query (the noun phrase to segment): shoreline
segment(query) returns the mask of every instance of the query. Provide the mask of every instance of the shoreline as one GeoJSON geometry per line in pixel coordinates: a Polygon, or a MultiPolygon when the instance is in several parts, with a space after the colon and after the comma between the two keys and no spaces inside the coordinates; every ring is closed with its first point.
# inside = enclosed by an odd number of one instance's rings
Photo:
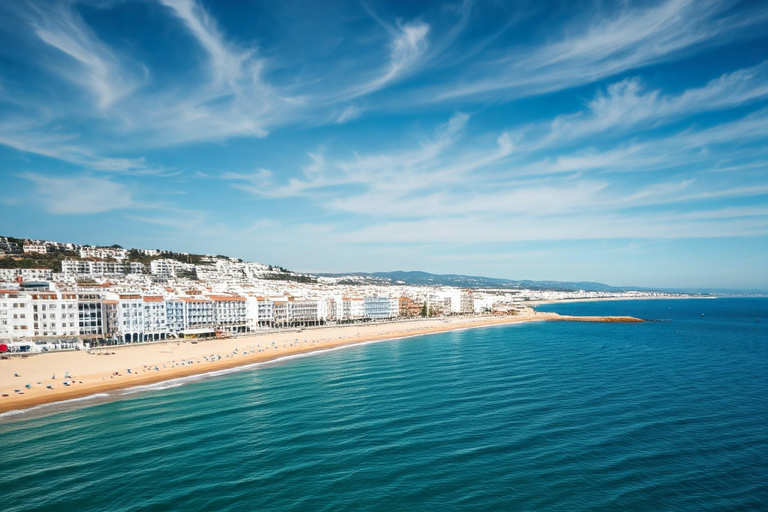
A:
{"type": "Polygon", "coordinates": [[[458,330],[536,321],[621,322],[640,322],[644,320],[632,317],[583,317],[565,316],[554,313],[531,312],[526,314],[506,317],[455,317],[394,322],[378,324],[356,324],[298,331],[258,334],[245,337],[210,340],[196,342],[180,341],[155,344],[99,348],[89,352],[83,351],[41,354],[22,359],[16,358],[0,361],[0,393],[8,395],[0,398],[0,413],[4,416],[44,405],[84,399],[130,388],[155,385],[164,382],[282,360],[287,357],[309,355],[343,347],[458,330]],[[47,377],[58,372],[58,378],[47,377]],[[99,355],[104,352],[116,355],[99,355]]]}

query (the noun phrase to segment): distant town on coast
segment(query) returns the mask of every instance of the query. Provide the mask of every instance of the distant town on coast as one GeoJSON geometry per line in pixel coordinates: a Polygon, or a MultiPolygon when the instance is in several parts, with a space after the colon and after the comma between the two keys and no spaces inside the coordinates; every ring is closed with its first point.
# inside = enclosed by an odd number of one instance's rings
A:
{"type": "Polygon", "coordinates": [[[619,298],[685,297],[690,295],[663,291],[625,290],[595,283],[567,283],[524,281],[402,272],[371,274],[309,274],[294,272],[278,267],[221,255],[201,255],[154,249],[126,249],[118,245],[105,247],[0,236],[0,341],[8,352],[34,352],[168,340],[234,336],[250,332],[339,324],[392,321],[406,318],[487,315],[518,315],[536,301],[619,298]]]}

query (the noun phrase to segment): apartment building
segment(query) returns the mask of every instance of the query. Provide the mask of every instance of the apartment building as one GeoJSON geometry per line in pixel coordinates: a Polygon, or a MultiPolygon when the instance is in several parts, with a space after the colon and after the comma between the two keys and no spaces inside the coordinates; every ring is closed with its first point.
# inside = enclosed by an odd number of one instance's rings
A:
{"type": "Polygon", "coordinates": [[[390,301],[388,297],[365,297],[363,301],[364,311],[364,318],[371,320],[383,320],[391,318],[393,315],[390,310],[390,301]]]}
{"type": "Polygon", "coordinates": [[[49,281],[53,279],[53,270],[44,268],[30,268],[28,269],[17,269],[17,273],[22,279],[22,281],[49,281]]]}
{"type": "Polygon", "coordinates": [[[126,343],[134,343],[143,341],[144,329],[144,303],[141,294],[121,294],[118,296],[117,315],[117,335],[126,343]]]}
{"type": "Polygon", "coordinates": [[[23,250],[24,254],[47,254],[47,248],[45,244],[31,243],[25,242],[23,245],[23,250]]]}
{"type": "Polygon", "coordinates": [[[168,333],[166,303],[163,296],[145,296],[142,298],[144,311],[143,314],[143,341],[156,341],[166,339],[168,333]]]}
{"type": "Polygon", "coordinates": [[[399,300],[399,316],[406,317],[416,317],[422,314],[424,304],[420,301],[416,301],[410,297],[402,296],[399,300]]]}
{"type": "Polygon", "coordinates": [[[158,259],[150,262],[150,270],[151,274],[160,277],[176,277],[178,271],[190,271],[195,270],[195,265],[178,261],[173,259],[158,259]]]}
{"type": "Polygon", "coordinates": [[[75,293],[65,292],[60,293],[49,291],[41,291],[29,293],[33,315],[32,336],[39,337],[60,336],[71,337],[79,335],[79,317],[77,297],[75,293]]]}
{"type": "Polygon", "coordinates": [[[239,296],[231,296],[211,295],[207,297],[213,302],[213,308],[216,327],[231,332],[245,332],[247,320],[247,310],[245,297],[239,296]]]}
{"type": "Polygon", "coordinates": [[[126,249],[118,248],[108,248],[92,246],[82,246],[79,251],[81,259],[83,258],[113,259],[119,261],[126,259],[128,255],[128,251],[126,249]]]}
{"type": "Polygon", "coordinates": [[[32,304],[31,297],[27,293],[15,290],[0,289],[0,340],[7,341],[18,338],[31,336],[33,335],[32,322],[32,304]]]}
{"type": "Polygon", "coordinates": [[[292,312],[293,301],[288,299],[278,299],[272,300],[273,308],[273,327],[286,327],[290,326],[293,317],[292,312]]]}
{"type": "Polygon", "coordinates": [[[363,319],[365,315],[365,305],[363,297],[342,297],[340,301],[341,307],[341,313],[339,319],[341,321],[353,321],[363,319]]]}
{"type": "Polygon", "coordinates": [[[215,325],[214,303],[209,299],[201,297],[182,297],[180,300],[184,303],[184,332],[191,330],[197,330],[206,329],[213,332],[215,325]]]}
{"type": "Polygon", "coordinates": [[[121,337],[120,332],[119,305],[119,301],[115,299],[103,299],[102,304],[105,322],[103,329],[104,329],[104,338],[115,341],[117,340],[124,341],[121,337]]]}
{"type": "Polygon", "coordinates": [[[326,307],[326,315],[325,317],[326,321],[333,322],[337,321],[339,316],[339,311],[338,302],[332,298],[327,298],[329,299],[325,299],[326,307]]]}
{"type": "Polygon", "coordinates": [[[261,296],[248,296],[246,299],[246,323],[248,328],[253,330],[261,328],[273,327],[273,304],[271,300],[261,296]]]}
{"type": "Polygon", "coordinates": [[[291,326],[312,326],[319,325],[318,301],[313,299],[300,299],[297,298],[293,299],[292,312],[292,316],[289,322],[291,326]]]}
{"type": "Polygon", "coordinates": [[[16,254],[24,251],[19,249],[18,243],[9,241],[7,237],[0,237],[0,253],[16,254]]]}
{"type": "Polygon", "coordinates": [[[460,301],[460,314],[474,314],[474,293],[470,290],[463,290],[461,294],[460,301]]]}
{"type": "Polygon", "coordinates": [[[165,299],[166,313],[166,323],[169,335],[177,336],[184,331],[184,302],[177,298],[165,299]]]}
{"type": "Polygon", "coordinates": [[[78,329],[80,336],[101,337],[105,335],[106,320],[102,294],[97,293],[87,292],[77,292],[78,312],[78,329]]]}
{"type": "Polygon", "coordinates": [[[62,274],[67,275],[114,275],[125,274],[127,270],[133,272],[133,269],[138,269],[138,273],[143,272],[143,265],[139,267],[132,265],[127,267],[122,263],[106,261],[76,260],[72,259],[62,260],[62,274]]]}
{"type": "Polygon", "coordinates": [[[19,277],[23,281],[49,281],[53,279],[53,270],[44,268],[17,268],[15,269],[0,269],[0,282],[13,282],[18,281],[19,277]]]}

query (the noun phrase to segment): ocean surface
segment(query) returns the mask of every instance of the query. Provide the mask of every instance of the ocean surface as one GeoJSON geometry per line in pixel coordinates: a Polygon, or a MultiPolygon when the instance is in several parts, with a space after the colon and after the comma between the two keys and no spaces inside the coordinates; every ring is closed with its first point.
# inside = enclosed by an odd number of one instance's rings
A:
{"type": "Polygon", "coordinates": [[[532,323],[437,334],[358,346],[160,389],[139,392],[94,406],[81,401],[64,410],[49,408],[0,418],[0,509],[4,511],[406,511],[410,510],[589,511],[695,511],[768,510],[768,299],[719,299],[598,302],[543,306],[539,309],[579,315],[633,315],[656,321],[639,324],[532,323]]]}

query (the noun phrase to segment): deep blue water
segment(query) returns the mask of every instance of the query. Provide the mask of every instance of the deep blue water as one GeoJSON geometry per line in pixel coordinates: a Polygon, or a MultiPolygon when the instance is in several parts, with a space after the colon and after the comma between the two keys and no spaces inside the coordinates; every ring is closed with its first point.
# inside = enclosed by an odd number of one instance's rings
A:
{"type": "Polygon", "coordinates": [[[768,298],[578,303],[540,308],[571,314],[629,314],[659,321],[636,324],[534,323],[439,334],[354,347],[91,406],[43,415],[0,419],[0,510],[102,511],[293,510],[297,511],[350,510],[657,511],[768,510],[768,298]]]}

